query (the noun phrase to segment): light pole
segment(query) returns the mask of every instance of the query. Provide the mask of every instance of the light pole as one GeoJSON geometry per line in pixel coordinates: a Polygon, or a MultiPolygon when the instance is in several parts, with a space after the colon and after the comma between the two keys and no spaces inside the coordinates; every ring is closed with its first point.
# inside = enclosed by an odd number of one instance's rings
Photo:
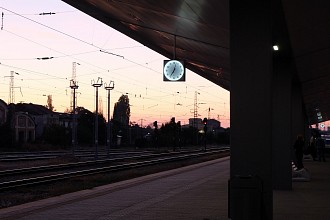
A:
{"type": "Polygon", "coordinates": [[[107,155],[109,159],[110,156],[111,140],[111,127],[110,123],[111,125],[110,118],[110,92],[113,88],[114,90],[114,81],[110,81],[108,86],[105,82],[105,84],[104,88],[108,91],[108,117],[107,134],[107,155]]]}
{"type": "Polygon", "coordinates": [[[209,107],[208,110],[208,120],[210,120],[210,111],[215,109],[209,107]]]}
{"type": "Polygon", "coordinates": [[[72,152],[74,156],[75,152],[77,136],[76,121],[76,89],[78,89],[78,85],[76,81],[72,80],[70,80],[70,88],[73,89],[73,116],[72,133],[72,152]]]}
{"type": "Polygon", "coordinates": [[[98,157],[98,88],[102,86],[103,84],[102,78],[100,77],[98,77],[97,81],[92,80],[91,85],[96,88],[96,102],[95,119],[95,136],[94,140],[95,146],[95,158],[97,161],[98,157]]]}

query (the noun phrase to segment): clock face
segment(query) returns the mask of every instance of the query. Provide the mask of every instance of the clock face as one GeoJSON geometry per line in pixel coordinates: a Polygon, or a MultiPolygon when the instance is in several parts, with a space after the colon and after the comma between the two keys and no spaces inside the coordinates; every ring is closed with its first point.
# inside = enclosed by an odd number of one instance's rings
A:
{"type": "Polygon", "coordinates": [[[185,68],[183,64],[183,62],[176,60],[164,60],[164,67],[163,71],[164,77],[164,81],[185,81],[185,68]]]}

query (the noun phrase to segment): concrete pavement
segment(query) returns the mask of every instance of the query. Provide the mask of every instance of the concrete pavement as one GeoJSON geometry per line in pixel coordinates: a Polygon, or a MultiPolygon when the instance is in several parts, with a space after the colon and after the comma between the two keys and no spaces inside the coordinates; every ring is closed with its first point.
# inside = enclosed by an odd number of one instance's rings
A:
{"type": "MultiPolygon", "coordinates": [[[[229,158],[223,158],[217,160],[138,178],[78,192],[0,210],[0,219],[13,219],[34,220],[45,219],[49,220],[56,219],[72,220],[76,219],[83,220],[95,219],[99,220],[116,219],[134,220],[139,219],[147,220],[180,219],[191,219],[212,220],[228,219],[228,190],[229,168],[229,158]]],[[[305,167],[311,172],[311,182],[293,182],[293,191],[273,191],[273,215],[275,220],[296,219],[330,220],[330,213],[328,209],[330,205],[330,162],[305,161],[305,167]]]]}

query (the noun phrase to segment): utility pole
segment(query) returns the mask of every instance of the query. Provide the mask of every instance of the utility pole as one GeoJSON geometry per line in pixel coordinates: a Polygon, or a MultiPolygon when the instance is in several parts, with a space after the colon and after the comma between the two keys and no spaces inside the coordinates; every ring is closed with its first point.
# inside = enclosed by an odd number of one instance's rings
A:
{"type": "Polygon", "coordinates": [[[141,120],[141,124],[140,125],[142,129],[143,126],[143,121],[145,121],[145,119],[142,118],[138,120],[141,120]]]}
{"type": "Polygon", "coordinates": [[[98,77],[97,81],[93,80],[92,81],[91,83],[92,85],[96,90],[96,102],[95,119],[95,136],[94,140],[95,146],[95,158],[97,161],[98,157],[98,88],[102,86],[103,84],[102,78],[100,77],[98,77]]]}
{"type": "Polygon", "coordinates": [[[76,118],[76,89],[78,89],[78,83],[72,79],[71,81],[70,79],[70,87],[73,91],[73,112],[72,117],[73,115],[72,133],[72,152],[74,156],[75,152],[77,141],[77,128],[76,123],[77,125],[76,118]]]}
{"type": "Polygon", "coordinates": [[[208,120],[210,120],[210,111],[215,109],[209,107],[208,110],[208,120]]]}
{"type": "Polygon", "coordinates": [[[10,80],[10,86],[9,90],[10,88],[9,99],[9,103],[13,103],[15,102],[14,87],[14,71],[11,71],[10,80]]]}
{"type": "Polygon", "coordinates": [[[194,103],[193,118],[193,127],[198,129],[198,126],[196,126],[197,124],[196,120],[198,116],[198,110],[197,99],[197,95],[200,94],[196,91],[195,90],[194,103]]]}
{"type": "Polygon", "coordinates": [[[109,159],[110,156],[111,140],[111,130],[110,113],[110,92],[113,88],[114,90],[114,81],[110,81],[108,86],[105,82],[105,84],[104,88],[108,91],[108,117],[107,134],[107,155],[109,159]]]}
{"type": "Polygon", "coordinates": [[[15,88],[19,88],[22,96],[23,96],[21,89],[21,87],[14,87],[14,74],[19,75],[19,73],[12,71],[10,72],[10,76],[6,76],[4,77],[8,77],[10,78],[9,91],[9,95],[8,104],[16,102],[15,101],[15,95],[14,90],[15,88]]]}
{"type": "MultiPolygon", "coordinates": [[[[76,82],[76,65],[80,65],[79,63],[73,62],[72,65],[72,75],[71,80],[74,82],[76,82]]],[[[75,91],[72,91],[71,93],[70,108],[71,112],[73,110],[74,98],[75,100],[73,92],[75,91]]],[[[71,83],[70,86],[71,88],[71,83]]]]}
{"type": "MultiPolygon", "coordinates": [[[[193,127],[197,129],[198,130],[197,120],[198,114],[198,105],[201,104],[207,104],[205,103],[198,103],[197,100],[197,95],[201,94],[200,93],[196,91],[195,90],[194,103],[193,118],[193,127]]],[[[196,136],[197,143],[198,145],[198,132],[196,136]]]]}

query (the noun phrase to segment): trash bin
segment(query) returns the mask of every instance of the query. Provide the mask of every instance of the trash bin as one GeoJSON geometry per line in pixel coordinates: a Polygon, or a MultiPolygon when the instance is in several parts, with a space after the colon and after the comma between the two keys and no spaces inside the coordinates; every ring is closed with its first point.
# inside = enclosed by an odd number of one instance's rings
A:
{"type": "Polygon", "coordinates": [[[235,220],[239,219],[250,220],[257,220],[262,219],[262,206],[263,186],[261,178],[257,176],[235,176],[230,179],[228,184],[229,188],[228,193],[229,193],[228,198],[229,198],[228,207],[228,212],[229,218],[235,220]]]}

